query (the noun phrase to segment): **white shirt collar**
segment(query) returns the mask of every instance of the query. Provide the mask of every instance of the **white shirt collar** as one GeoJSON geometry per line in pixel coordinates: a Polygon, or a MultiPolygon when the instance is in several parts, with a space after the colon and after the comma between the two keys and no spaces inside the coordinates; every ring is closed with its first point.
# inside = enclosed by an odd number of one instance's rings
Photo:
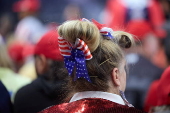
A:
{"type": "Polygon", "coordinates": [[[79,92],[75,94],[74,95],[71,99],[70,102],[76,101],[84,98],[100,98],[108,100],[122,105],[126,105],[125,104],[123,100],[119,95],[106,92],[98,91],[86,91],[84,92],[79,92]]]}

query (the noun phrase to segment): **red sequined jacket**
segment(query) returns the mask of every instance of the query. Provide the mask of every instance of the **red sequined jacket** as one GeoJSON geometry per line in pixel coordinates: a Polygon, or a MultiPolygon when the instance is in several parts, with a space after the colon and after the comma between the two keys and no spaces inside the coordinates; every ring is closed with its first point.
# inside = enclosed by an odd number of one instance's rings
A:
{"type": "Polygon", "coordinates": [[[114,102],[107,100],[99,98],[87,98],[83,99],[69,103],[64,103],[59,105],[55,105],[48,108],[38,113],[146,113],[144,112],[139,110],[134,108],[135,107],[129,107],[125,105],[118,104],[114,102]]]}

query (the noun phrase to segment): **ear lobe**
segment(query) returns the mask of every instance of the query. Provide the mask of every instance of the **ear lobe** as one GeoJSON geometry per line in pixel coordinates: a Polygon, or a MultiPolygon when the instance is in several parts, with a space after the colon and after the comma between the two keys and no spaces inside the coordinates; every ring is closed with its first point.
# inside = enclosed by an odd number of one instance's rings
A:
{"type": "Polygon", "coordinates": [[[120,86],[120,81],[119,72],[118,68],[114,68],[112,71],[112,79],[113,83],[117,86],[120,86]]]}

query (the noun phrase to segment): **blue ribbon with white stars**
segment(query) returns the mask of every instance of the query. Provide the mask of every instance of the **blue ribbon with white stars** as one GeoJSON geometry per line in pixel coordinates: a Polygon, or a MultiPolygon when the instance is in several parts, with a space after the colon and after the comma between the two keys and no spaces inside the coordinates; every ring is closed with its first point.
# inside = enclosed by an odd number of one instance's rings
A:
{"type": "Polygon", "coordinates": [[[87,81],[91,82],[90,77],[89,77],[86,65],[86,61],[84,60],[86,60],[84,54],[82,50],[72,48],[71,55],[69,56],[64,56],[64,60],[65,66],[68,71],[69,75],[71,75],[75,67],[76,69],[76,75],[74,79],[75,80],[77,80],[79,78],[85,78],[87,81]]]}

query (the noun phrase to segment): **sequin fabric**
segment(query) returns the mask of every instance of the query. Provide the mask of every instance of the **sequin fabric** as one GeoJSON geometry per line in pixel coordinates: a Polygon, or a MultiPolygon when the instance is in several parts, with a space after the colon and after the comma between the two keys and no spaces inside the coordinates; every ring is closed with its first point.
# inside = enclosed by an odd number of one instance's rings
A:
{"type": "Polygon", "coordinates": [[[112,102],[111,101],[99,98],[85,98],[87,99],[83,99],[69,103],[65,103],[58,105],[52,106],[38,113],[146,113],[144,112],[139,110],[134,108],[135,107],[130,107],[123,105],[112,102]]]}

